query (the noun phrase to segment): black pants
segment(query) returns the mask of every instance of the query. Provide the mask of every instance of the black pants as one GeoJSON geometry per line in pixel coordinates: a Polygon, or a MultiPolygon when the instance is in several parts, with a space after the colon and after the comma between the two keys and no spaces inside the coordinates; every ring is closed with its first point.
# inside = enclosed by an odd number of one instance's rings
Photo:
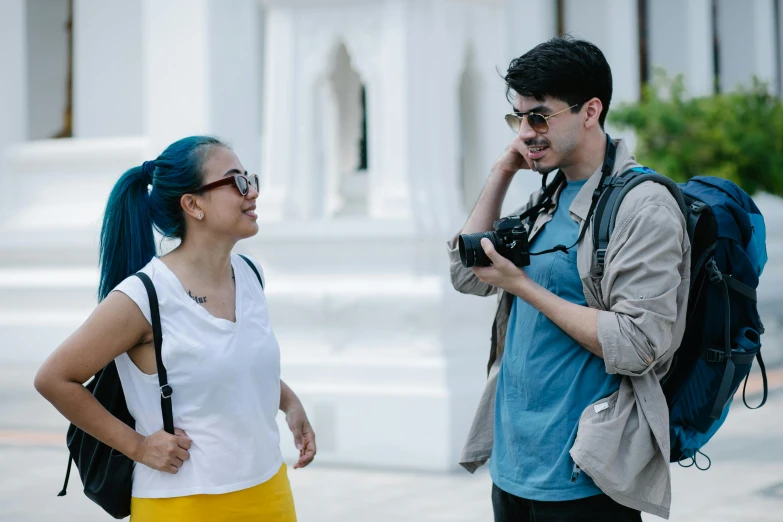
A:
{"type": "Polygon", "coordinates": [[[637,511],[619,504],[606,495],[602,494],[572,501],[557,501],[551,502],[530,500],[515,496],[504,491],[493,484],[492,499],[495,522],[641,522],[641,513],[637,511]]]}

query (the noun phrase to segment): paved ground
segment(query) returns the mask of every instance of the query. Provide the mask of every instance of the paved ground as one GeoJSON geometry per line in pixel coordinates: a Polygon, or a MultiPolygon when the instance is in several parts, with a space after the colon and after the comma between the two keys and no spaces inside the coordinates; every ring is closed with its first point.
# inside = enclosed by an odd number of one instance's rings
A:
{"type": "MultiPolygon", "coordinates": [[[[754,412],[736,406],[726,424],[704,451],[713,459],[712,468],[705,472],[673,466],[674,501],[671,520],[676,522],[783,521],[783,386],[783,371],[772,371],[772,379],[778,388],[763,409],[754,412]]],[[[402,473],[379,470],[339,469],[316,465],[309,468],[290,472],[300,522],[402,521],[409,522],[474,522],[491,521],[490,480],[486,472],[445,474],[402,473]]],[[[77,476],[72,477],[70,492],[65,498],[56,498],[63,480],[67,457],[63,442],[66,423],[49,404],[37,396],[31,385],[34,367],[5,365],[0,370],[0,522],[60,521],[64,522],[112,520],[82,495],[77,476]]],[[[645,521],[660,520],[655,517],[645,517],[645,521]]]]}

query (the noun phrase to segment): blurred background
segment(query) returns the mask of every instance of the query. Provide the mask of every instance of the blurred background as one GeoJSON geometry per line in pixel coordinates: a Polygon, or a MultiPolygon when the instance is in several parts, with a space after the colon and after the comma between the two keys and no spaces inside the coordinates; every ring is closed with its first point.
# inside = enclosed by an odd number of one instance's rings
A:
{"type": "MultiPolygon", "coordinates": [[[[642,162],[680,181],[701,173],[731,178],[754,196],[766,219],[769,261],[759,291],[771,399],[761,411],[747,411],[740,403],[705,451],[713,460],[707,472],[674,467],[672,520],[781,520],[783,493],[783,284],[783,50],[782,0],[0,0],[0,521],[106,520],[102,512],[81,494],[76,474],[67,497],[56,499],[66,466],[65,421],[31,386],[36,367],[92,312],[97,294],[97,243],[102,213],[111,187],[124,171],[156,156],[172,141],[193,134],[217,135],[231,144],[248,170],[260,174],[259,233],[236,248],[257,258],[265,268],[272,321],[281,344],[283,377],[303,399],[319,438],[316,464],[290,474],[301,521],[374,520],[492,520],[487,471],[469,475],[456,465],[484,380],[495,300],[458,295],[450,286],[445,243],[463,226],[494,161],[512,137],[502,118],[509,109],[502,76],[510,60],[549,38],[566,33],[592,41],[604,51],[615,77],[608,131],[629,141],[642,162]]],[[[536,174],[519,174],[506,200],[506,208],[517,206],[541,183],[536,174]]],[[[755,369],[748,386],[749,402],[761,400],[761,378],[755,369]]],[[[284,457],[291,463],[296,451],[282,423],[284,457]]]]}

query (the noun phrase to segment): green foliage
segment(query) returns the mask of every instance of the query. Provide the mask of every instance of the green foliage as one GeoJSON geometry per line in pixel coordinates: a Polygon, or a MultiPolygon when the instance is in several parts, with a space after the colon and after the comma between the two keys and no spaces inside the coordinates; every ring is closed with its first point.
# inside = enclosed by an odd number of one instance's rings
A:
{"type": "Polygon", "coordinates": [[[623,105],[609,113],[609,120],[615,127],[633,129],[637,137],[636,155],[639,162],[678,181],[684,181],[696,175],[718,176],[733,181],[750,194],[763,191],[783,196],[783,102],[768,91],[767,86],[755,79],[752,88],[707,97],[689,98],[686,93],[682,76],[670,80],[663,72],[658,72],[653,83],[645,87],[641,102],[623,105]]]}

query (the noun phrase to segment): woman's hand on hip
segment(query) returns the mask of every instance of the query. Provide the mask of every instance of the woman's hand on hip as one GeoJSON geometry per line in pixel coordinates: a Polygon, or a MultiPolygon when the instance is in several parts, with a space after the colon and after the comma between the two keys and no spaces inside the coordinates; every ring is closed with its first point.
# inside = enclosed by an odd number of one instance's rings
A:
{"type": "Polygon", "coordinates": [[[192,441],[183,430],[176,428],[174,436],[162,430],[151,435],[143,437],[140,444],[139,455],[137,461],[153,469],[167,473],[176,474],[185,461],[190,458],[189,451],[192,441]]]}

